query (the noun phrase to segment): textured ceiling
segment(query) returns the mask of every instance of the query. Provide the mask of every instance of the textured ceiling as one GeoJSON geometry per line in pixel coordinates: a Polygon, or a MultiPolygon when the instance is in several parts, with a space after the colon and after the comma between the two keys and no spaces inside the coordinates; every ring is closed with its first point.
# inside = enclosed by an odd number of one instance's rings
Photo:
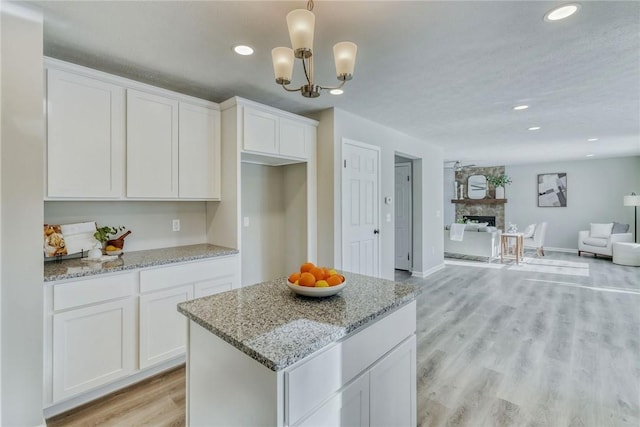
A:
{"type": "MultiPolygon", "coordinates": [[[[560,2],[532,1],[471,1],[467,2],[403,1],[315,1],[316,31],[314,54],[317,82],[328,85],[336,83],[331,48],[336,41],[349,40],[359,45],[355,74],[341,98],[326,94],[312,100],[284,91],[274,83],[270,57],[271,48],[289,44],[285,15],[294,8],[305,8],[306,1],[96,2],[30,2],[44,11],[46,55],[219,102],[237,95],[303,115],[333,106],[383,124],[444,148],[445,159],[489,165],[575,159],[640,155],[640,2],[583,1],[579,13],[563,21],[547,24],[542,16],[560,2]],[[252,57],[240,57],[230,50],[235,44],[249,44],[257,50],[252,57]],[[511,109],[522,102],[530,105],[530,109],[518,112],[511,109]],[[540,131],[527,131],[530,126],[541,126],[540,131]],[[598,142],[587,142],[587,138],[598,138],[598,142]]],[[[301,69],[295,68],[294,83],[301,82],[301,69]]]]}

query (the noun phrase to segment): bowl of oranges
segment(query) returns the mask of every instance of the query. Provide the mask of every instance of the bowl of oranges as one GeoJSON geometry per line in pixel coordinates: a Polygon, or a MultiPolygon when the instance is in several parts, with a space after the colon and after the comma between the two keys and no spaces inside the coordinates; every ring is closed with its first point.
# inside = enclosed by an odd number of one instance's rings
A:
{"type": "Polygon", "coordinates": [[[287,285],[294,293],[306,296],[315,297],[324,297],[334,295],[340,292],[346,286],[345,277],[334,269],[330,269],[325,267],[319,267],[310,262],[301,265],[299,272],[295,272],[290,275],[287,281],[287,285]]]}

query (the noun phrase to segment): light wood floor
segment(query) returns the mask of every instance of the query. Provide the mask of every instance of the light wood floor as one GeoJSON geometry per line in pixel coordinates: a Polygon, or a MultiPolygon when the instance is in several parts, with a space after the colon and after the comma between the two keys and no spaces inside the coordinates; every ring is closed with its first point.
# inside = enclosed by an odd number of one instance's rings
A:
{"type": "MultiPolygon", "coordinates": [[[[547,256],[538,258],[532,253],[525,254],[529,261],[520,266],[450,260],[445,269],[425,279],[417,279],[398,273],[397,278],[425,286],[418,302],[418,426],[640,426],[640,268],[614,266],[610,260],[548,252],[547,256]]],[[[184,369],[178,369],[48,421],[47,426],[135,425],[184,426],[184,369]]]]}

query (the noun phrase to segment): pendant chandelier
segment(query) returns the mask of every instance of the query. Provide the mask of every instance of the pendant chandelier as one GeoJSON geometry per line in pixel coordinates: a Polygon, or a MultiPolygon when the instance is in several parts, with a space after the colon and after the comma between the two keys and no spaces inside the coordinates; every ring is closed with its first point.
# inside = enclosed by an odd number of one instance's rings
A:
{"type": "Polygon", "coordinates": [[[337,78],[341,83],[337,86],[331,87],[314,84],[313,55],[313,44],[315,20],[315,16],[312,11],[314,5],[313,0],[308,0],[307,9],[297,9],[288,13],[286,17],[292,48],[284,47],[277,47],[272,50],[272,59],[276,83],[281,85],[286,91],[293,92],[300,91],[303,97],[314,98],[320,96],[320,90],[332,90],[342,88],[347,81],[352,79],[357,49],[357,45],[351,42],[340,42],[334,45],[333,49],[337,78]],[[296,89],[287,87],[291,82],[294,64],[294,58],[301,59],[307,83],[296,89]]]}

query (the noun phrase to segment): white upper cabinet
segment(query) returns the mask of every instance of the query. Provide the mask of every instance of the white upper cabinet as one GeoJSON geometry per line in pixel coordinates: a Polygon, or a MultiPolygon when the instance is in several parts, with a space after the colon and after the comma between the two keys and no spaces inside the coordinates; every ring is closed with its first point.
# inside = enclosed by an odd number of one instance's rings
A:
{"type": "Polygon", "coordinates": [[[127,197],[136,198],[178,198],[178,101],[169,98],[148,93],[129,89],[127,93],[127,197]]]}
{"type": "Polygon", "coordinates": [[[218,104],[53,59],[48,58],[44,61],[47,69],[47,199],[88,200],[110,199],[161,200],[221,200],[221,184],[220,114],[218,104]]]}
{"type": "Polygon", "coordinates": [[[124,88],[95,79],[59,70],[48,69],[47,77],[47,198],[121,198],[123,189],[125,136],[124,131],[124,88]]]}
{"type": "Polygon", "coordinates": [[[289,119],[281,118],[280,123],[279,136],[280,134],[280,154],[290,157],[305,158],[309,157],[306,151],[307,144],[306,142],[308,138],[307,135],[309,129],[313,130],[314,135],[315,133],[315,127],[298,122],[289,119]]]}
{"type": "Polygon", "coordinates": [[[272,111],[251,106],[243,106],[243,122],[242,151],[247,153],[272,156],[290,159],[305,160],[309,159],[310,139],[315,140],[316,128],[314,124],[307,123],[307,119],[284,113],[278,114],[277,109],[272,111]]]}
{"type": "Polygon", "coordinates": [[[245,107],[244,112],[244,128],[243,149],[247,151],[253,151],[262,153],[279,154],[278,122],[278,116],[261,110],[245,107]]]}
{"type": "Polygon", "coordinates": [[[206,107],[180,102],[179,107],[179,197],[190,199],[208,199],[219,200],[221,191],[220,124],[220,115],[219,111],[206,107]]]}

